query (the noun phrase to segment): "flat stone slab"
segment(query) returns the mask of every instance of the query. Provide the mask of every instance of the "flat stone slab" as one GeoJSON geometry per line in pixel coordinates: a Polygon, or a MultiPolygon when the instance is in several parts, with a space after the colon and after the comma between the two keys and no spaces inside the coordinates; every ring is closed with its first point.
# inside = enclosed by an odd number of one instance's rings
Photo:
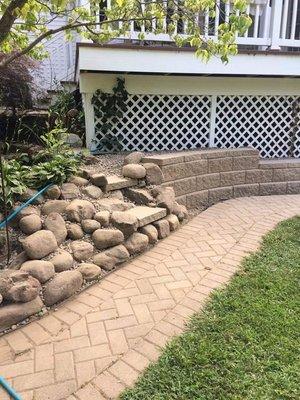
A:
{"type": "Polygon", "coordinates": [[[138,206],[136,207],[131,209],[125,212],[136,217],[138,221],[138,227],[142,227],[153,222],[165,217],[167,213],[166,209],[156,207],[156,208],[144,206],[138,206]]]}
{"type": "Polygon", "coordinates": [[[118,175],[112,175],[107,177],[107,182],[108,182],[105,188],[107,192],[108,191],[119,190],[119,189],[131,187],[137,185],[137,181],[133,179],[126,178],[117,176],[118,175]]]}

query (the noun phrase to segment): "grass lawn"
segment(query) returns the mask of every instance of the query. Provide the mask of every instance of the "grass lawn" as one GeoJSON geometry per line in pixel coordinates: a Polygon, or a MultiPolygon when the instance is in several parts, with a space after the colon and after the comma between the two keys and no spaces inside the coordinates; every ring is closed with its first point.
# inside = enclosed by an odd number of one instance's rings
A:
{"type": "Polygon", "coordinates": [[[299,360],[300,336],[300,293],[299,289],[300,275],[300,216],[282,223],[273,231],[265,237],[260,251],[245,259],[241,270],[226,288],[214,293],[203,312],[195,315],[191,321],[186,332],[172,341],[163,352],[157,363],[151,365],[137,383],[134,388],[123,393],[121,400],[165,400],[169,399],[186,400],[267,400],[300,399],[300,364],[299,360]]]}

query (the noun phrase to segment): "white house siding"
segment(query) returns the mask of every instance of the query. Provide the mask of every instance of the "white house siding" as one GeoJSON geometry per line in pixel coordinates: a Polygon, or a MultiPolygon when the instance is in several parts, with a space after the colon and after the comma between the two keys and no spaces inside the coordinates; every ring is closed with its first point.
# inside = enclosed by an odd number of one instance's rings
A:
{"type": "Polygon", "coordinates": [[[87,146],[95,151],[99,145],[101,121],[95,118],[91,100],[96,88],[110,93],[119,75],[124,77],[129,95],[126,114],[114,125],[113,133],[120,136],[123,150],[140,150],[144,151],[165,150],[179,150],[203,147],[230,147],[251,146],[260,150],[261,156],[265,158],[288,157],[290,153],[292,133],[298,128],[294,154],[295,157],[300,157],[300,136],[299,115],[295,118],[295,107],[299,107],[300,79],[291,78],[225,77],[177,76],[87,73],[81,72],[80,77],[80,89],[83,95],[86,118],[87,146]]]}
{"type": "MultiPolygon", "coordinates": [[[[80,39],[76,33],[71,41],[66,40],[64,32],[60,32],[44,43],[45,49],[48,53],[48,57],[43,60],[39,65],[39,67],[36,73],[36,81],[39,86],[45,89],[56,89],[59,85],[61,81],[74,80],[76,49],[76,43],[80,41],[80,39]]],[[[64,18],[59,18],[49,25],[52,28],[57,28],[65,24],[64,18]]]]}

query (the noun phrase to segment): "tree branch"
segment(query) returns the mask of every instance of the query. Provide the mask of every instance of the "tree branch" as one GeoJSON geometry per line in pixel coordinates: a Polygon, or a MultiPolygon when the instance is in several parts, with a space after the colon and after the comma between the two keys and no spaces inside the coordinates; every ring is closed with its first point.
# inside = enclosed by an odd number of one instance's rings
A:
{"type": "Polygon", "coordinates": [[[2,18],[0,20],[0,44],[6,39],[15,21],[18,17],[18,16],[15,12],[17,8],[21,8],[26,4],[28,0],[12,0],[8,6],[3,14],[2,18]]]}
{"type": "Polygon", "coordinates": [[[78,28],[94,26],[108,24],[119,22],[134,22],[150,20],[148,21],[154,20],[155,16],[150,18],[138,18],[126,19],[106,20],[99,22],[82,22],[67,24],[58,28],[49,30],[38,37],[34,40],[25,48],[21,51],[12,53],[8,57],[3,59],[0,63],[0,68],[5,67],[13,61],[18,58],[29,53],[33,48],[44,40],[48,37],[53,35],[70,29],[74,30],[78,28]]]}

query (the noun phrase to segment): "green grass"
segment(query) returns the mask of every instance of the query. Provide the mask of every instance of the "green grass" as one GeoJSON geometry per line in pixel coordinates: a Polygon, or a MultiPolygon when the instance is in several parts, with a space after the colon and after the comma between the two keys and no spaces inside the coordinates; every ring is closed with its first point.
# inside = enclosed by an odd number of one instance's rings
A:
{"type": "Polygon", "coordinates": [[[204,310],[193,317],[186,332],[172,341],[163,352],[157,363],[151,365],[138,381],[133,389],[125,391],[121,396],[122,400],[236,400],[269,400],[300,399],[300,366],[299,362],[300,332],[299,282],[300,256],[300,216],[278,224],[276,229],[265,237],[260,251],[245,259],[241,270],[226,288],[214,293],[204,310]]]}

